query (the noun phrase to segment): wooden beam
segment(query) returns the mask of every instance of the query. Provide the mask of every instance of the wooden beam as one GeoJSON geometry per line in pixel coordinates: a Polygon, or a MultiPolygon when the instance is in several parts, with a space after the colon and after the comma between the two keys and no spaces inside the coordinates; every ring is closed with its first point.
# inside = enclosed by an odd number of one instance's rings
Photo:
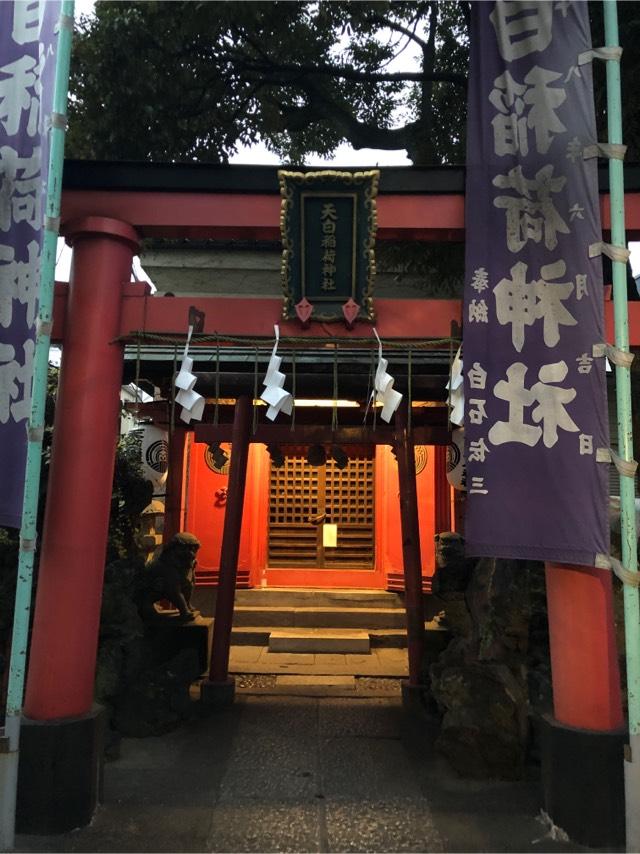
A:
{"type": "MultiPolygon", "coordinates": [[[[249,442],[268,444],[321,444],[334,443],[340,445],[392,445],[394,441],[394,427],[381,424],[375,428],[351,426],[339,427],[333,432],[330,426],[304,425],[296,425],[292,431],[290,424],[266,425],[258,425],[255,433],[250,436],[249,442]]],[[[195,441],[210,444],[217,442],[232,442],[232,425],[199,424],[194,427],[195,441]]],[[[412,429],[413,442],[417,444],[432,445],[448,445],[450,441],[450,434],[446,426],[419,426],[412,429]]]]}
{"type": "MultiPolygon", "coordinates": [[[[210,335],[250,336],[272,338],[274,324],[279,323],[281,338],[294,337],[304,339],[322,338],[330,341],[334,338],[343,339],[347,342],[362,339],[373,340],[372,323],[358,322],[350,332],[342,322],[327,323],[311,322],[305,331],[297,320],[282,320],[282,298],[190,297],[162,297],[146,296],[128,292],[122,306],[121,335],[126,338],[143,330],[160,334],[185,336],[188,325],[189,306],[194,306],[205,314],[204,333],[210,335]]],[[[376,327],[382,339],[406,339],[449,338],[452,319],[461,323],[461,305],[460,300],[375,299],[376,327]]]]}
{"type": "MultiPolygon", "coordinates": [[[[259,193],[134,191],[120,190],[64,190],[62,197],[62,234],[66,222],[85,216],[105,216],[123,220],[133,225],[142,237],[239,239],[250,240],[280,240],[280,197],[276,194],[259,193]]],[[[435,194],[418,195],[383,194],[378,197],[378,240],[464,241],[464,194],[435,194]]],[[[630,191],[624,195],[628,239],[635,240],[640,236],[640,193],[630,191]]],[[[600,201],[603,229],[609,229],[609,207],[608,194],[600,193],[600,201]]]]}
{"type": "MultiPolygon", "coordinates": [[[[205,238],[279,241],[281,200],[278,194],[255,193],[132,191],[64,190],[62,200],[62,234],[66,222],[91,214],[123,219],[133,225],[142,237],[205,238]]],[[[459,194],[407,195],[385,194],[377,198],[378,222],[377,239],[459,241],[464,240],[464,196],[459,194]]]]}
{"type": "MultiPolygon", "coordinates": [[[[273,334],[273,323],[280,323],[281,337],[313,338],[324,337],[328,340],[335,337],[351,342],[371,338],[372,324],[358,322],[351,332],[341,323],[323,324],[313,323],[304,331],[298,321],[281,321],[282,299],[272,298],[182,297],[167,298],[150,296],[146,283],[130,283],[125,286],[119,335],[126,339],[143,330],[164,335],[184,336],[188,325],[188,312],[191,305],[205,312],[205,334],[263,337],[268,340],[273,334]]],[[[450,337],[451,321],[462,324],[462,302],[457,300],[423,299],[375,299],[378,318],[375,325],[383,339],[434,339],[450,337]]],[[[68,283],[56,283],[52,343],[63,343],[68,283]]],[[[640,301],[632,301],[629,305],[630,346],[640,347],[640,301]]],[[[613,341],[613,301],[604,301],[607,340],[613,341]]]]}

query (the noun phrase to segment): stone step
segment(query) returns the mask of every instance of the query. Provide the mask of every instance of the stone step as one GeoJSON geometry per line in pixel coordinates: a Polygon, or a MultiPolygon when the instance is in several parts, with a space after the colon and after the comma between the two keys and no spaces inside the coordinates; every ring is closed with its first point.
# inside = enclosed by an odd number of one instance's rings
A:
{"type": "MultiPolygon", "coordinates": [[[[270,635],[281,628],[276,626],[234,626],[232,630],[231,644],[237,646],[268,646],[270,635]]],[[[383,648],[399,648],[403,649],[407,647],[407,637],[405,629],[397,628],[367,630],[366,634],[370,637],[370,647],[383,648]]],[[[450,639],[450,631],[434,622],[425,622],[427,649],[434,654],[438,654],[443,650],[450,639]]]]}
{"type": "Polygon", "coordinates": [[[299,629],[276,629],[270,633],[268,645],[270,652],[297,653],[370,653],[369,633],[365,631],[338,629],[297,628],[299,629]]]}
{"type": "Polygon", "coordinates": [[[274,607],[329,608],[333,607],[350,608],[388,608],[395,609],[403,607],[402,599],[398,594],[382,590],[348,589],[277,588],[254,588],[236,590],[235,606],[274,607]]]}
{"type": "Polygon", "coordinates": [[[311,695],[330,696],[335,693],[355,692],[356,685],[354,675],[331,675],[323,676],[301,675],[277,675],[276,680],[276,689],[282,693],[307,696],[311,695]]]}
{"type": "Polygon", "coordinates": [[[244,627],[232,627],[231,638],[231,645],[240,646],[267,646],[269,642],[269,637],[273,627],[263,626],[248,626],[244,627]]]}
{"type": "Polygon", "coordinates": [[[401,648],[403,649],[407,647],[407,634],[406,629],[395,629],[377,629],[369,631],[370,641],[371,647],[382,648],[401,648]]]}
{"type": "Polygon", "coordinates": [[[235,605],[233,625],[238,627],[247,626],[270,626],[340,628],[383,629],[402,628],[406,623],[405,610],[396,608],[381,608],[309,607],[276,607],[235,605]]]}
{"type": "MultiPolygon", "coordinates": [[[[371,648],[399,648],[403,649],[407,647],[407,634],[405,629],[386,629],[385,628],[369,630],[371,648]]],[[[434,621],[427,621],[425,625],[425,644],[426,650],[430,657],[437,656],[444,650],[451,639],[451,632],[434,621]]]]}

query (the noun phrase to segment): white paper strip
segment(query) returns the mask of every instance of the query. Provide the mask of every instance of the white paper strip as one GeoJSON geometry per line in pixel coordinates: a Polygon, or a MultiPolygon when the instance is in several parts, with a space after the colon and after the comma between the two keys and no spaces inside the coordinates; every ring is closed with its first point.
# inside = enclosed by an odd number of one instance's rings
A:
{"type": "Polygon", "coordinates": [[[463,426],[464,422],[464,411],[465,405],[464,394],[462,349],[460,345],[451,366],[450,379],[446,386],[449,391],[448,404],[451,409],[449,417],[450,422],[458,426],[463,426]]]}
{"type": "Polygon", "coordinates": [[[393,388],[394,382],[393,376],[387,372],[388,364],[388,360],[382,357],[382,342],[374,326],[373,331],[378,342],[378,362],[374,382],[374,386],[376,401],[382,404],[381,419],[388,423],[398,407],[402,399],[403,395],[393,388]]]}
{"type": "Polygon", "coordinates": [[[337,548],[337,524],[328,523],[323,525],[323,547],[328,548],[337,548]]]}
{"type": "Polygon", "coordinates": [[[287,377],[280,369],[283,358],[277,355],[277,349],[279,341],[279,327],[276,323],[274,326],[275,342],[263,383],[265,387],[260,397],[265,403],[269,404],[266,415],[269,420],[274,421],[280,412],[290,415],[292,411],[293,403],[292,395],[283,389],[287,377]]]}
{"type": "Polygon", "coordinates": [[[179,373],[175,381],[176,388],[187,391],[193,389],[197,379],[195,375],[188,370],[182,368],[179,373]]]}
{"type": "Polygon", "coordinates": [[[193,331],[193,326],[189,325],[180,370],[174,382],[175,388],[179,390],[175,399],[178,404],[182,406],[180,417],[182,421],[188,424],[192,420],[201,420],[204,412],[205,398],[193,390],[198,378],[192,373],[193,365],[193,359],[188,356],[188,351],[193,331]]]}
{"type": "Polygon", "coordinates": [[[182,389],[176,396],[176,403],[188,409],[192,409],[201,397],[198,393],[193,390],[186,390],[182,389]]]}
{"type": "Polygon", "coordinates": [[[393,388],[391,382],[387,387],[382,399],[383,407],[381,413],[381,419],[388,423],[392,416],[397,409],[402,399],[403,395],[393,388]]]}
{"type": "Polygon", "coordinates": [[[180,416],[181,420],[188,424],[192,420],[201,420],[203,415],[205,402],[204,397],[197,395],[198,398],[190,408],[184,407],[183,408],[180,416]]]}

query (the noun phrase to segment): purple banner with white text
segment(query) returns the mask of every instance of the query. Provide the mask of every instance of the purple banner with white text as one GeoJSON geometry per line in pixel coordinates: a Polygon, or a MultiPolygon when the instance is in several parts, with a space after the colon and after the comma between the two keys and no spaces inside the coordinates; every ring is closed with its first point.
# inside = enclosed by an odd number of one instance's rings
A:
{"type": "Polygon", "coordinates": [[[52,108],[56,37],[54,33],[62,5],[54,0],[10,0],[0,3],[0,473],[0,525],[20,528],[26,458],[28,425],[38,303],[38,292],[48,160],[48,125],[52,108]]]}
{"type": "Polygon", "coordinates": [[[464,535],[469,555],[542,560],[593,565],[597,554],[609,552],[608,489],[608,428],[605,373],[602,268],[601,257],[590,257],[589,247],[601,241],[596,157],[589,157],[596,138],[587,2],[498,2],[472,2],[471,59],[468,107],[464,329],[465,433],[468,501],[464,535]]]}

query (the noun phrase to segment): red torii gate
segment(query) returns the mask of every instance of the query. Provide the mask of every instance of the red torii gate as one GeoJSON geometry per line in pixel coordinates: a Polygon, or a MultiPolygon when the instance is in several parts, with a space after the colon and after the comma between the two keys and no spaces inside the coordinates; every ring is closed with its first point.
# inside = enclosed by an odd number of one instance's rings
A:
{"type": "MultiPolygon", "coordinates": [[[[174,186],[181,168],[187,185],[208,176],[211,182],[242,172],[242,168],[130,166],[129,183],[152,174],[151,189],[140,190],[117,184],[117,176],[128,169],[121,164],[69,164],[62,206],[62,231],[75,251],[70,284],[57,286],[52,340],[63,344],[63,355],[24,712],[27,718],[59,727],[92,718],[93,688],[103,574],[125,340],[142,330],[183,335],[187,325],[188,306],[194,304],[206,313],[205,332],[270,337],[282,303],[273,299],[195,298],[153,299],[144,284],[129,282],[132,258],[144,236],[278,239],[280,206],[273,169],[273,192],[206,192],[174,186]],[[172,191],[162,189],[163,177],[171,174],[172,191]]],[[[585,583],[578,572],[571,574],[569,595],[581,606],[551,626],[555,649],[554,663],[572,677],[554,681],[554,701],[564,723],[595,729],[613,729],[620,719],[612,679],[615,657],[609,596],[584,597],[585,583]],[[587,625],[607,643],[584,650],[576,642],[576,632],[587,625]]],[[[464,202],[459,171],[405,169],[403,191],[380,193],[378,239],[461,240],[464,235],[464,202]],[[405,187],[423,185],[434,174],[441,183],[456,183],[456,191],[410,193],[405,187]]],[[[461,307],[458,300],[375,300],[381,338],[448,338],[452,321],[460,323],[461,307]]],[[[631,192],[626,199],[629,239],[640,237],[640,192],[631,192]]],[[[640,303],[630,304],[631,344],[640,346],[640,303]]],[[[336,325],[335,333],[353,337],[370,336],[370,328],[358,324],[352,332],[336,325]]],[[[305,335],[296,322],[281,323],[282,334],[305,335]]],[[[240,403],[237,415],[238,436],[246,418],[240,403]]],[[[91,732],[82,746],[91,765],[91,732]]],[[[608,201],[602,197],[603,223],[608,226],[608,201]]],[[[317,337],[323,330],[312,322],[306,334],[317,337]]],[[[607,329],[611,335],[611,304],[607,304],[607,329]]],[[[75,813],[70,826],[84,823],[84,817],[75,813]]],[[[412,479],[408,463],[405,478],[412,479]]]]}

